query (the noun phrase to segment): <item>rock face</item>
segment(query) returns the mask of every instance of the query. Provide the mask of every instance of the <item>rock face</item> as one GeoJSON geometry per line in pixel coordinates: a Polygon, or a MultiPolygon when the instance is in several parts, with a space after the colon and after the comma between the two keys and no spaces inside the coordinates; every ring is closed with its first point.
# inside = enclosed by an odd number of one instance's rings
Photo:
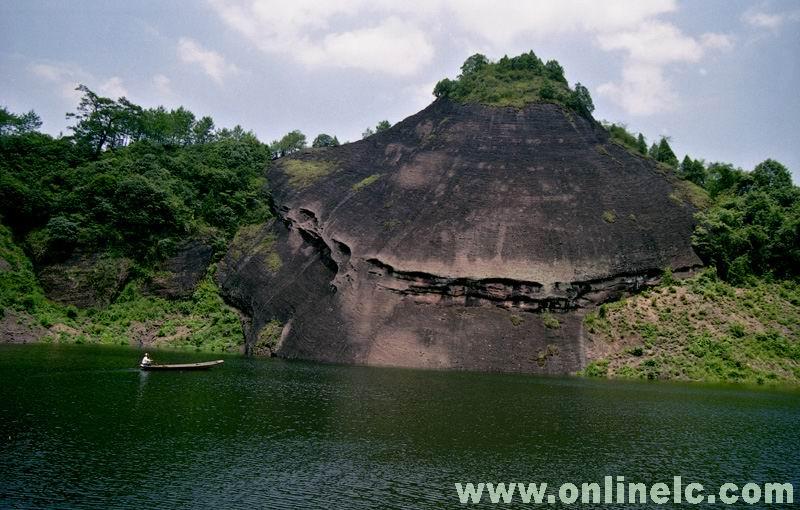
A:
{"type": "Polygon", "coordinates": [[[609,141],[607,133],[594,122],[553,104],[534,104],[521,109],[459,104],[439,99],[426,109],[371,138],[336,148],[311,151],[278,161],[269,174],[277,219],[237,240],[219,266],[218,277],[226,296],[252,318],[247,344],[255,345],[262,327],[275,320],[285,325],[275,350],[280,356],[349,363],[555,373],[575,371],[585,364],[582,329],[582,316],[596,304],[649,284],[667,266],[680,271],[701,264],[690,245],[694,208],[683,200],[661,168],[609,141]]]}
{"type": "Polygon", "coordinates": [[[191,296],[205,275],[213,255],[213,247],[199,239],[194,239],[186,242],[177,249],[175,255],[164,260],[158,267],[158,271],[145,286],[146,292],[168,299],[182,299],[191,296]]]}
{"type": "Polygon", "coordinates": [[[132,263],[131,259],[110,257],[103,254],[75,254],[63,263],[53,264],[42,267],[37,275],[48,298],[61,303],[74,305],[81,308],[96,307],[105,307],[114,299],[128,279],[132,263]]]}

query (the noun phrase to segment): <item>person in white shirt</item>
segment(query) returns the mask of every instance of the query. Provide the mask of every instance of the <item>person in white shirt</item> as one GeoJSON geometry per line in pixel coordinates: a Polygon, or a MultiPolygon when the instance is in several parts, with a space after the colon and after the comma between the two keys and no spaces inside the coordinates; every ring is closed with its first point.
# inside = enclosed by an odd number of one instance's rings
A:
{"type": "Polygon", "coordinates": [[[152,359],[150,358],[148,353],[145,353],[144,356],[141,361],[141,366],[146,366],[152,364],[152,359]]]}

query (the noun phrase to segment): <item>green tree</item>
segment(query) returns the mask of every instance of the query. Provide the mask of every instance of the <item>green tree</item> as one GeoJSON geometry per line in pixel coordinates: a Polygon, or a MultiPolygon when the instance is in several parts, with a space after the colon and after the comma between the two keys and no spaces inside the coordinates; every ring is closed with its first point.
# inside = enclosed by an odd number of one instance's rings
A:
{"type": "Polygon", "coordinates": [[[391,123],[387,120],[382,120],[377,124],[375,129],[375,133],[379,133],[387,130],[391,128],[391,123]]]}
{"type": "Polygon", "coordinates": [[[706,186],[717,200],[713,206],[697,215],[698,223],[692,238],[696,251],[707,263],[715,265],[721,277],[736,284],[746,283],[753,275],[770,275],[778,277],[798,277],[800,273],[800,189],[785,181],[782,164],[768,159],[755,168],[753,172],[747,173],[726,164],[717,163],[709,165],[706,186]],[[765,174],[776,176],[779,184],[772,186],[772,178],[765,178],[765,174]]]}
{"type": "Polygon", "coordinates": [[[6,107],[0,107],[0,135],[22,134],[37,131],[41,126],[42,122],[39,116],[32,110],[26,113],[18,115],[11,112],[6,107]]]}
{"type": "Polygon", "coordinates": [[[642,133],[638,133],[637,143],[637,147],[636,147],[638,152],[643,155],[647,155],[648,151],[646,141],[642,133]]]}
{"type": "Polygon", "coordinates": [[[772,191],[790,188],[792,187],[791,175],[788,169],[780,163],[771,159],[767,159],[755,167],[752,173],[753,182],[756,187],[772,191]]]}
{"type": "Polygon", "coordinates": [[[212,118],[208,116],[204,116],[195,123],[192,128],[192,138],[194,143],[202,144],[212,142],[215,136],[214,131],[214,123],[212,118]]]}
{"type": "Polygon", "coordinates": [[[539,93],[540,97],[545,100],[554,100],[557,96],[557,91],[555,87],[548,81],[541,86],[539,93]]]}
{"type": "Polygon", "coordinates": [[[687,155],[686,154],[679,167],[679,173],[682,178],[690,181],[702,187],[705,186],[706,175],[706,171],[704,162],[700,160],[694,160],[687,155]]]}
{"type": "Polygon", "coordinates": [[[560,82],[567,83],[564,73],[563,67],[555,60],[550,60],[544,65],[544,69],[547,77],[555,81],[560,82]]]}
{"type": "Polygon", "coordinates": [[[362,139],[365,139],[375,134],[375,132],[372,128],[368,127],[367,127],[362,134],[362,139]]]}
{"type": "Polygon", "coordinates": [[[114,100],[98,95],[82,84],[75,89],[83,94],[75,113],[67,113],[67,119],[76,119],[76,124],[68,128],[73,131],[77,143],[85,145],[97,157],[105,148],[114,148],[120,145],[120,136],[124,133],[123,126],[125,122],[124,109],[114,100]]]}
{"type": "Polygon", "coordinates": [[[490,63],[485,55],[476,53],[465,60],[461,67],[462,76],[468,76],[477,73],[490,63]]]}
{"type": "Polygon", "coordinates": [[[588,89],[579,83],[576,83],[575,87],[568,97],[566,102],[567,106],[573,109],[583,115],[589,117],[594,110],[593,102],[588,89]]]}
{"type": "Polygon", "coordinates": [[[662,137],[656,147],[654,158],[658,161],[666,164],[674,168],[678,166],[678,161],[677,157],[674,153],[669,144],[667,137],[662,137]]]}
{"type": "Polygon", "coordinates": [[[433,93],[435,97],[439,98],[442,97],[449,97],[453,91],[457,83],[447,78],[444,78],[435,85],[433,93]]]}
{"type": "Polygon", "coordinates": [[[272,152],[280,157],[300,151],[307,146],[306,137],[300,130],[293,130],[286,134],[279,140],[273,141],[273,142],[270,148],[272,152]]]}
{"type": "Polygon", "coordinates": [[[704,185],[710,196],[714,198],[724,193],[734,193],[746,179],[744,172],[740,169],[734,168],[731,164],[715,162],[708,165],[705,176],[704,185]]]}
{"type": "Polygon", "coordinates": [[[654,142],[649,148],[647,154],[652,158],[658,160],[659,151],[659,147],[657,143],[654,142]]]}
{"type": "Polygon", "coordinates": [[[312,142],[312,147],[316,148],[325,147],[335,147],[340,145],[340,144],[336,136],[331,137],[330,135],[324,133],[320,133],[312,142]]]}

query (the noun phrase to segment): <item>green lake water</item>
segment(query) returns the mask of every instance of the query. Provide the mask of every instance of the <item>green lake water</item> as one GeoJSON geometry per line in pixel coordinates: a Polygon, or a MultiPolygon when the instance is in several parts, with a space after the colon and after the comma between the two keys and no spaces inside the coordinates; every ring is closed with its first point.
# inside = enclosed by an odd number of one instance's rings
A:
{"type": "MultiPolygon", "coordinates": [[[[207,372],[141,372],[135,369],[142,352],[124,348],[42,345],[26,346],[0,345],[0,508],[216,508],[358,509],[363,508],[461,508],[453,483],[491,481],[547,482],[552,485],[598,481],[609,474],[647,483],[670,481],[676,475],[714,488],[725,482],[791,482],[800,491],[800,392],[690,384],[649,383],[324,365],[226,356],[224,365],[207,372]]],[[[207,354],[155,352],[157,362],[198,361],[218,358],[207,354]]]]}

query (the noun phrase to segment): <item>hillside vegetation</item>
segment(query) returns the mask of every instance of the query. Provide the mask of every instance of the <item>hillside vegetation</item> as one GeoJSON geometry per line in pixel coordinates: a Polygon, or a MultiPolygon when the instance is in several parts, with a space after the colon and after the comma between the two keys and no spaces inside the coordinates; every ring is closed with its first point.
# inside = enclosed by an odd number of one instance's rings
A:
{"type": "Polygon", "coordinates": [[[735,382],[800,384],[800,199],[800,189],[792,184],[789,170],[775,160],[766,160],[749,173],[722,163],[706,165],[687,156],[676,169],[677,175],[705,189],[712,203],[697,214],[698,223],[693,236],[694,249],[710,267],[699,276],[677,283],[667,271],[660,287],[621,301],[604,305],[584,320],[589,341],[588,358],[592,361],[583,373],[590,376],[735,382]]]}
{"type": "Polygon", "coordinates": [[[454,80],[446,78],[436,84],[434,91],[435,97],[446,97],[459,102],[471,102],[494,106],[508,106],[521,107],[529,103],[544,102],[560,104],[572,109],[583,115],[589,116],[594,108],[588,89],[578,83],[573,90],[569,88],[562,66],[555,60],[544,62],[531,51],[512,58],[505,56],[496,62],[489,61],[484,55],[476,54],[468,58],[461,67],[461,74],[454,80]]]}
{"type": "Polygon", "coordinates": [[[46,342],[89,343],[124,345],[148,345],[176,348],[186,348],[215,351],[238,351],[242,348],[243,338],[238,314],[223,302],[213,278],[214,266],[210,267],[207,275],[189,299],[171,300],[142,294],[140,290],[141,280],[131,281],[109,307],[84,309],[57,303],[47,299],[35,275],[32,264],[20,248],[12,242],[10,229],[0,224],[0,261],[4,261],[0,271],[0,336],[15,335],[17,340],[38,338],[46,342]]]}
{"type": "Polygon", "coordinates": [[[688,280],[668,283],[628,299],[604,305],[584,320],[588,340],[588,357],[593,360],[584,371],[585,375],[607,377],[690,380],[763,384],[787,383],[796,384],[800,382],[800,287],[796,281],[770,282],[759,281],[745,287],[736,287],[720,279],[710,270],[688,280]]]}
{"type": "Polygon", "coordinates": [[[261,222],[269,218],[265,189],[264,170],[270,158],[270,150],[251,133],[238,126],[232,129],[216,129],[210,117],[197,118],[186,109],[144,109],[124,99],[103,98],[82,86],[83,97],[77,111],[67,116],[75,120],[71,136],[56,138],[37,132],[40,123],[34,112],[18,116],[3,109],[0,145],[0,312],[4,336],[41,336],[48,341],[158,344],[217,350],[238,350],[244,340],[238,315],[222,301],[213,278],[214,264],[188,298],[168,299],[142,293],[145,283],[158,274],[158,263],[173,254],[186,240],[199,239],[213,248],[219,258],[240,226],[261,222]],[[47,300],[33,268],[64,262],[81,254],[101,254],[109,260],[130,259],[133,265],[128,281],[109,306],[83,309],[47,300]]]}

